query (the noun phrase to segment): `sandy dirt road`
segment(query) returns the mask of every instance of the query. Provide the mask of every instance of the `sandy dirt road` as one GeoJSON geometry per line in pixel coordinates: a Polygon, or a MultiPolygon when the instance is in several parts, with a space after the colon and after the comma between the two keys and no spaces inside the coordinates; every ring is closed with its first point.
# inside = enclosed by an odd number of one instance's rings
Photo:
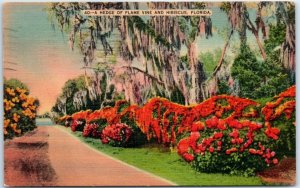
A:
{"type": "Polygon", "coordinates": [[[53,185],[58,186],[167,186],[174,185],[173,183],[161,178],[131,166],[119,161],[91,148],[77,139],[67,132],[57,126],[40,126],[32,133],[10,141],[5,146],[5,184],[12,186],[23,186],[38,185],[49,186],[53,185]],[[27,161],[22,161],[21,158],[30,154],[30,156],[27,161]],[[26,149],[23,145],[28,145],[28,143],[33,143],[30,149],[26,149]],[[19,161],[20,164],[16,166],[14,161],[19,161]],[[29,166],[25,172],[23,166],[29,166]],[[43,165],[37,165],[37,161],[43,165]]]}
{"type": "Polygon", "coordinates": [[[57,178],[55,172],[50,163],[48,150],[49,148],[48,137],[49,139],[48,129],[45,127],[40,127],[30,132],[26,133],[22,136],[4,142],[4,184],[8,186],[51,186],[56,185],[57,178]]]}

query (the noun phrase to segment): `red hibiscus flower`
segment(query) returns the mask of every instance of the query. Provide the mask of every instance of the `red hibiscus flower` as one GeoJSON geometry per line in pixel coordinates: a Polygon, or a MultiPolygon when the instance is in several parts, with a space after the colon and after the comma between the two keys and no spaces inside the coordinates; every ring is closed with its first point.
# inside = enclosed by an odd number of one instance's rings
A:
{"type": "Polygon", "coordinates": [[[184,161],[190,162],[194,160],[194,156],[192,154],[186,153],[182,155],[184,156],[182,157],[186,160],[184,161]]]}
{"type": "Polygon", "coordinates": [[[215,116],[213,116],[213,117],[205,121],[207,127],[210,128],[216,128],[218,125],[219,119],[215,116]]]}
{"type": "Polygon", "coordinates": [[[214,133],[214,134],[213,138],[216,139],[221,139],[223,137],[223,133],[221,132],[217,133],[214,133]]]}

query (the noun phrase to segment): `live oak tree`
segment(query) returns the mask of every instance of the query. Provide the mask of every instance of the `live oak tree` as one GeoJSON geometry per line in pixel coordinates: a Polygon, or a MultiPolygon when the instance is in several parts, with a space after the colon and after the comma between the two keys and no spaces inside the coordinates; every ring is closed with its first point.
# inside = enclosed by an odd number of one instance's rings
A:
{"type": "MultiPolygon", "coordinates": [[[[58,25],[65,33],[69,34],[70,47],[73,49],[77,48],[82,54],[82,60],[86,75],[91,77],[92,82],[86,82],[90,100],[99,100],[100,106],[104,106],[120,95],[132,103],[143,104],[150,98],[154,96],[162,96],[184,104],[197,103],[209,97],[218,93],[218,85],[222,82],[223,86],[233,81],[231,75],[227,78],[223,77],[225,70],[230,75],[231,71],[224,68],[225,57],[233,37],[233,33],[238,33],[240,46],[247,46],[247,32],[251,33],[254,37],[262,59],[266,66],[270,67],[271,56],[266,41],[269,35],[270,24],[266,22],[266,17],[276,16],[279,23],[283,24],[286,31],[284,40],[280,42],[281,48],[278,61],[293,74],[294,70],[295,36],[294,7],[293,3],[267,2],[258,2],[253,8],[256,12],[255,21],[250,17],[248,4],[243,2],[222,3],[220,9],[226,13],[228,20],[227,36],[216,66],[212,73],[207,75],[199,58],[200,51],[197,47],[198,37],[208,38],[212,36],[212,22],[210,17],[180,16],[175,17],[165,16],[150,16],[146,17],[134,16],[98,16],[92,17],[81,14],[81,10],[92,9],[100,10],[119,9],[125,10],[136,9],[202,9],[208,7],[207,3],[183,2],[135,3],[123,2],[117,3],[101,2],[92,2],[90,3],[51,3],[48,9],[54,24],[58,25]],[[262,13],[268,9],[272,11],[267,16],[262,13]],[[111,92],[112,96],[106,95],[111,92]]],[[[269,79],[264,78],[264,83],[270,83],[269,79]]],[[[242,84],[235,78],[234,83],[242,84]]],[[[228,92],[225,86],[224,91],[228,92]]]]}
{"type": "MultiPolygon", "coordinates": [[[[76,46],[79,48],[83,56],[83,62],[85,67],[91,67],[95,70],[101,63],[105,63],[110,72],[110,76],[106,76],[106,85],[114,84],[118,90],[124,92],[126,99],[134,103],[143,104],[152,96],[161,96],[169,98],[172,96],[183,96],[186,104],[199,102],[207,98],[206,89],[203,85],[206,78],[202,62],[198,61],[197,38],[199,36],[207,38],[212,36],[212,23],[210,17],[189,17],[181,16],[177,17],[161,16],[150,16],[147,18],[137,16],[115,17],[103,16],[91,17],[82,15],[79,11],[87,9],[139,9],[139,3],[94,3],[52,3],[49,8],[49,13],[57,22],[61,29],[69,33],[70,45],[72,49],[76,46]],[[180,52],[183,48],[187,48],[187,62],[181,61],[180,52]],[[115,56],[115,62],[110,61],[99,62],[109,56],[115,56]],[[113,41],[114,38],[119,41],[113,41]]],[[[200,9],[205,8],[205,3],[176,3],[166,2],[164,3],[145,3],[141,5],[153,9],[180,9],[184,8],[193,9],[200,9]]],[[[101,95],[100,90],[101,85],[99,81],[87,86],[93,90],[96,96],[101,95]]],[[[93,80],[96,80],[95,75],[93,80]]]]}

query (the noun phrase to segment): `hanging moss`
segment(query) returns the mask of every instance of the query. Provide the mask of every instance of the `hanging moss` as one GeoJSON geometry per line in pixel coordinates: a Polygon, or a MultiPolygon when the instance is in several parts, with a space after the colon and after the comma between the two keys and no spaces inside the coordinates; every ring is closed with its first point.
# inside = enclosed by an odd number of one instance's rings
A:
{"type": "Polygon", "coordinates": [[[135,26],[139,30],[144,32],[150,35],[150,36],[155,38],[155,42],[164,46],[167,46],[169,49],[172,45],[161,35],[156,35],[155,31],[154,30],[150,25],[145,23],[142,19],[142,18],[137,16],[133,16],[128,19],[128,26],[133,32],[133,26],[135,26]]]}

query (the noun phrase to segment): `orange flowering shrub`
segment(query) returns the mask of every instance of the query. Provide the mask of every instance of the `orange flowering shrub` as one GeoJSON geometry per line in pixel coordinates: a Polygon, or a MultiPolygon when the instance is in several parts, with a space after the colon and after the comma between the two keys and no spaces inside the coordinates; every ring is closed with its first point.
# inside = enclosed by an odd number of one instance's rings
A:
{"type": "Polygon", "coordinates": [[[138,108],[138,106],[134,105],[132,105],[128,107],[121,111],[120,110],[121,106],[127,103],[127,101],[121,100],[119,101],[117,101],[114,107],[105,107],[99,110],[97,110],[91,113],[87,116],[86,120],[88,123],[91,122],[96,121],[94,120],[105,119],[109,125],[119,123],[122,117],[129,113],[132,116],[130,117],[134,117],[132,115],[138,108]]]}
{"type": "Polygon", "coordinates": [[[73,114],[72,117],[73,120],[86,120],[91,112],[93,112],[91,110],[87,110],[85,111],[80,111],[73,114]]]}
{"type": "Polygon", "coordinates": [[[296,89],[294,85],[285,91],[274,97],[272,101],[266,103],[266,104],[261,110],[264,117],[265,124],[266,128],[265,133],[268,137],[278,141],[276,144],[281,151],[287,152],[291,154],[295,154],[296,144],[295,110],[296,104],[295,98],[296,94],[295,91],[296,89]]]}
{"type": "MultiPolygon", "coordinates": [[[[125,116],[134,123],[146,135],[148,140],[153,138],[158,142],[168,146],[177,146],[177,150],[179,155],[188,162],[193,162],[193,166],[201,171],[220,171],[232,173],[237,173],[244,171],[248,174],[253,174],[256,170],[261,169],[270,164],[278,164],[278,158],[274,149],[279,149],[275,146],[280,137],[280,127],[276,126],[271,126],[271,123],[284,114],[287,119],[292,118],[295,108],[295,87],[291,87],[286,91],[275,97],[276,101],[268,103],[262,110],[263,117],[260,115],[259,104],[253,100],[224,95],[214,96],[199,104],[190,106],[185,106],[174,103],[166,99],[158,97],[150,99],[144,106],[140,107],[136,105],[129,105],[124,108],[122,107],[127,101],[118,101],[114,107],[107,107],[93,112],[89,111],[84,111],[76,113],[72,117],[75,121],[80,118],[84,118],[86,122],[92,122],[96,120],[103,119],[110,125],[102,131],[114,130],[112,124],[116,128],[125,116]],[[238,167],[231,167],[239,162],[238,167]],[[223,170],[219,167],[226,165],[223,170]]],[[[102,142],[107,143],[106,137],[102,137],[102,142]]]]}
{"type": "Polygon", "coordinates": [[[256,102],[246,99],[230,96],[221,95],[219,96],[215,96],[195,106],[184,106],[170,102],[166,99],[158,98],[151,99],[146,105],[136,111],[136,120],[138,125],[145,134],[147,134],[149,140],[153,135],[160,142],[166,145],[172,144],[176,146],[176,138],[181,135],[188,132],[195,132],[204,130],[205,128],[225,130],[227,126],[238,129],[243,127],[242,126],[241,122],[236,119],[241,118],[257,117],[257,111],[252,109],[248,112],[242,111],[249,107],[253,107],[258,105],[256,102]],[[226,112],[228,116],[224,119],[218,119],[226,112]],[[222,102],[227,104],[223,105],[222,106],[222,102]]]}
{"type": "MultiPolygon", "coordinates": [[[[289,88],[288,89],[277,96],[273,97],[277,100],[273,102],[267,102],[265,106],[262,108],[262,112],[264,115],[265,119],[265,123],[268,129],[271,129],[271,122],[275,120],[284,114],[287,120],[291,119],[291,117],[293,113],[295,110],[296,105],[295,96],[296,96],[295,91],[295,86],[293,86],[289,88]]],[[[273,132],[270,130],[268,130],[268,132],[273,132]]],[[[273,137],[271,134],[269,137],[273,137]]]]}
{"type": "Polygon", "coordinates": [[[36,99],[29,96],[29,92],[25,89],[22,89],[18,87],[14,88],[8,87],[5,86],[4,91],[4,124],[3,122],[4,128],[4,139],[10,138],[21,135],[21,134],[34,129],[37,126],[35,125],[36,111],[38,106],[38,102],[36,99]]]}

